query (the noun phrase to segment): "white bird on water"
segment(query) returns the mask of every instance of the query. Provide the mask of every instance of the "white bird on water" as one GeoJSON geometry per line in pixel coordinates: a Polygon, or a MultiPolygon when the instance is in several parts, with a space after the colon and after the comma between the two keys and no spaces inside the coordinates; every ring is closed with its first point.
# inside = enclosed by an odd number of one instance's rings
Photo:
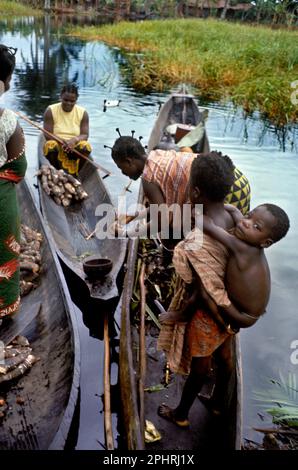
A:
{"type": "Polygon", "coordinates": [[[106,108],[115,107],[119,106],[119,105],[121,101],[122,100],[106,100],[105,98],[104,103],[103,111],[105,112],[106,110],[106,108]]]}

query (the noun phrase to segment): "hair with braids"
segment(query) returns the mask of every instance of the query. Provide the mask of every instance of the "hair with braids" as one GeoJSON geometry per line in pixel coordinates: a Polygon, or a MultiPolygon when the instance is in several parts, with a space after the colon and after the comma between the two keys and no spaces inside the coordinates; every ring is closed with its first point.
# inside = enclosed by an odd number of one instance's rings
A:
{"type": "Polygon", "coordinates": [[[61,95],[65,93],[71,93],[76,95],[77,98],[79,95],[78,90],[78,86],[73,83],[66,83],[61,90],[61,95]]]}

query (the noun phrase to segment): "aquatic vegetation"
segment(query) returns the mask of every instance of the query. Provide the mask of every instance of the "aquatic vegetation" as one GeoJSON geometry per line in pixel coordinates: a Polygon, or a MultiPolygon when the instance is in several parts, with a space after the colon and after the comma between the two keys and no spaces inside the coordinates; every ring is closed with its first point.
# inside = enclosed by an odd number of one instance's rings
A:
{"type": "Polygon", "coordinates": [[[274,30],[264,27],[222,22],[211,19],[180,19],[139,22],[134,23],[120,22],[116,24],[85,28],[77,27],[68,30],[69,34],[88,40],[101,40],[111,45],[121,48],[127,63],[120,65],[135,88],[144,92],[166,90],[182,82],[195,86],[203,99],[232,101],[236,105],[241,105],[247,114],[257,111],[277,127],[298,122],[298,106],[291,102],[291,83],[298,79],[298,31],[274,30]]]}
{"type": "Polygon", "coordinates": [[[42,11],[24,4],[18,2],[7,0],[0,0],[0,5],[1,17],[4,18],[14,16],[26,16],[30,15],[31,16],[42,15],[43,13],[42,11]]]}
{"type": "Polygon", "coordinates": [[[266,412],[272,416],[274,424],[279,424],[285,426],[298,427],[298,394],[297,379],[295,374],[289,373],[287,381],[283,376],[280,372],[280,380],[270,380],[271,385],[270,389],[263,392],[255,392],[255,399],[259,402],[266,412]]]}

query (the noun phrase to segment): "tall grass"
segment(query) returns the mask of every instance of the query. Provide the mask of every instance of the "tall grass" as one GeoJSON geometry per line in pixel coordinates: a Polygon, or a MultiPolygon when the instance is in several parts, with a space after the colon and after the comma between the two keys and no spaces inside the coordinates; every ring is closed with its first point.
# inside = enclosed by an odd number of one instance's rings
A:
{"type": "Polygon", "coordinates": [[[42,11],[35,8],[34,9],[27,5],[25,5],[19,2],[7,0],[0,0],[0,6],[1,18],[5,18],[13,16],[26,16],[41,15],[42,11]]]}
{"type": "Polygon", "coordinates": [[[135,23],[121,22],[117,24],[97,27],[79,27],[71,29],[70,34],[89,40],[96,39],[138,54],[126,56],[133,86],[143,91],[156,90],[160,91],[182,82],[189,83],[196,87],[203,98],[217,100],[228,99],[243,107],[247,113],[258,111],[276,125],[281,126],[298,121],[298,106],[291,103],[290,97],[292,92],[291,83],[298,79],[298,35],[297,31],[273,30],[267,28],[228,23],[210,19],[206,20],[196,19],[180,19],[139,22],[135,23]]]}

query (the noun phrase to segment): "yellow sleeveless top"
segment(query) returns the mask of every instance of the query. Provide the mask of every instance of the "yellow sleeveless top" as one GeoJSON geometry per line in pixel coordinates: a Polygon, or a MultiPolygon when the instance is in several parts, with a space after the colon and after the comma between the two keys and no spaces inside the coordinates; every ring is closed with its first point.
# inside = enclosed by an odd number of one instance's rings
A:
{"type": "Polygon", "coordinates": [[[63,111],[61,103],[57,103],[49,106],[51,110],[54,124],[53,133],[59,137],[63,139],[69,140],[73,137],[80,135],[80,126],[85,110],[82,106],[75,105],[71,112],[67,112],[63,111]]]}

